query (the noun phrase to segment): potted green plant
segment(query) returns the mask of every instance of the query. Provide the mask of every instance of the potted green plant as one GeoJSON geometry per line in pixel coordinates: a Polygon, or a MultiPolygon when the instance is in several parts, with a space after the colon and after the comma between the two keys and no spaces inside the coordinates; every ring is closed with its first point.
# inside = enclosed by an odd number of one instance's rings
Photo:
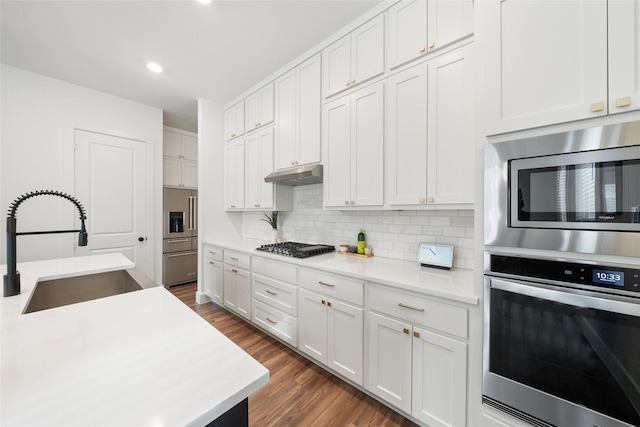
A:
{"type": "Polygon", "coordinates": [[[280,238],[279,239],[278,221],[279,211],[273,211],[271,212],[264,212],[262,217],[260,219],[268,223],[272,228],[272,239],[274,243],[279,242],[280,238]]]}

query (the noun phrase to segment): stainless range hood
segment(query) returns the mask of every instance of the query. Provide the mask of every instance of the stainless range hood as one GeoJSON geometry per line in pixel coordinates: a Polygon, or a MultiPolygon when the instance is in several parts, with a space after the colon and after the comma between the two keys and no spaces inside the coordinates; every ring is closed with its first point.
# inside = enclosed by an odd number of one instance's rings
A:
{"type": "Polygon", "coordinates": [[[295,186],[321,183],[323,174],[323,166],[319,164],[312,165],[308,165],[282,171],[277,171],[270,174],[263,179],[267,183],[272,183],[282,185],[295,186]]]}

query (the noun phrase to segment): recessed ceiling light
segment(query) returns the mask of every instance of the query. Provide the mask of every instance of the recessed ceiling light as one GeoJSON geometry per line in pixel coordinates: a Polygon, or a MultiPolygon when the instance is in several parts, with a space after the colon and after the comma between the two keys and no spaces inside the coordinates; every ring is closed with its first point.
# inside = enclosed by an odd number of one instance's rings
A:
{"type": "Polygon", "coordinates": [[[208,4],[212,2],[212,0],[196,0],[204,4],[208,4]]]}
{"type": "Polygon", "coordinates": [[[156,73],[160,73],[164,70],[163,69],[159,64],[151,62],[147,63],[147,68],[151,71],[156,73]]]}

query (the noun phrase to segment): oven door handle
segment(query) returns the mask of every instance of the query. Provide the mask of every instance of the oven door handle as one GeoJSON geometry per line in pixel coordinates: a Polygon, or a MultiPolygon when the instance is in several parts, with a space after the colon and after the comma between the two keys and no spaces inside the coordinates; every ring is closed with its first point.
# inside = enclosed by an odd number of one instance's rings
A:
{"type": "Polygon", "coordinates": [[[503,290],[573,306],[600,310],[639,317],[640,309],[640,300],[635,298],[564,288],[541,284],[534,285],[523,282],[511,280],[506,280],[490,277],[490,288],[503,290]]]}

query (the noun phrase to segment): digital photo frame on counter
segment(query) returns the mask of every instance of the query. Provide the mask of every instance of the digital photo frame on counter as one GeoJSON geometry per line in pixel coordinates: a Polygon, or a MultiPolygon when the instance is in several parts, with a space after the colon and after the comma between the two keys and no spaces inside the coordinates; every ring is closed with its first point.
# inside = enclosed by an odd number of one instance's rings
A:
{"type": "Polygon", "coordinates": [[[449,245],[440,245],[424,243],[419,244],[417,263],[418,262],[424,267],[444,269],[451,270],[453,255],[453,246],[449,245]]]}

